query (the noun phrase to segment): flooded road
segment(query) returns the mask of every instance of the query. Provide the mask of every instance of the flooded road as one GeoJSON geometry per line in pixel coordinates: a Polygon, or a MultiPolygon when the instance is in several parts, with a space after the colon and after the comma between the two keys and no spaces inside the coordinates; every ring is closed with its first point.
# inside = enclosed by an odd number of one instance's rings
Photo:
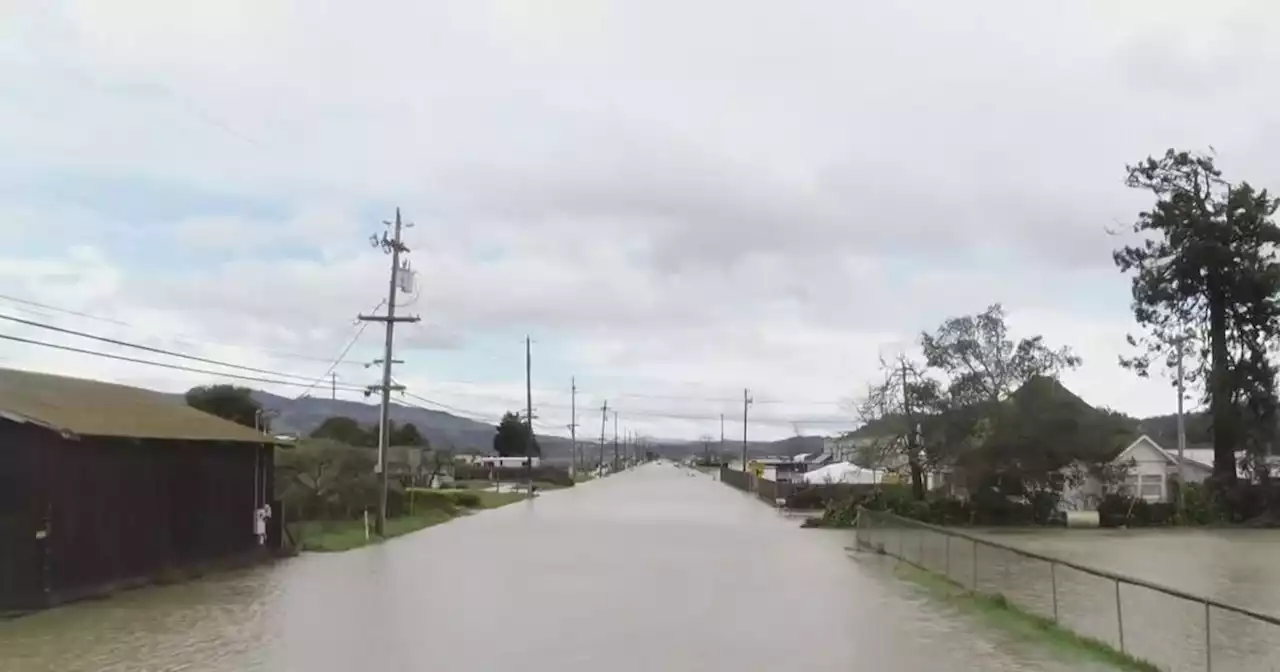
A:
{"type": "Polygon", "coordinates": [[[940,604],[892,576],[885,563],[853,560],[843,549],[852,542],[849,533],[802,530],[753,498],[702,476],[660,463],[476,515],[369,548],[336,555],[308,555],[265,567],[176,586],[137,590],[0,624],[0,670],[7,672],[214,672],[273,671],[323,672],[425,670],[733,670],[803,669],[807,671],[976,669],[989,670],[1080,670],[1078,663],[1051,661],[1035,643],[1014,640],[940,604]]]}

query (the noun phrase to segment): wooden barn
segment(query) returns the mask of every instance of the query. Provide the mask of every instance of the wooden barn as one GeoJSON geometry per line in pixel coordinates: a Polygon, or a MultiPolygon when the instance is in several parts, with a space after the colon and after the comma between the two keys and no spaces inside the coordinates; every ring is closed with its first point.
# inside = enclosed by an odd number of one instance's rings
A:
{"type": "Polygon", "coordinates": [[[261,548],[255,517],[273,493],[273,437],[188,407],[180,398],[121,385],[0,368],[0,611],[36,609],[149,578],[166,569],[255,552],[261,548]]]}

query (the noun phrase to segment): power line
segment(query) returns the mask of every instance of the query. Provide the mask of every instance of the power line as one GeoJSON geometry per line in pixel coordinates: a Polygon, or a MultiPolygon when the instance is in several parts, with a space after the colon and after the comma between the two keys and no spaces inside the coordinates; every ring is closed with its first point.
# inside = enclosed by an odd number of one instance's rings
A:
{"type": "MultiPolygon", "coordinates": [[[[739,403],[741,399],[725,397],[706,397],[690,395],[675,395],[640,393],[625,393],[612,395],[613,397],[670,400],[702,401],[722,403],[739,403]]],[[[844,405],[845,402],[825,400],[798,400],[776,399],[762,399],[752,402],[756,404],[781,404],[804,405],[844,405]]]]}
{"type": "MultiPolygon", "coordinates": [[[[361,321],[355,333],[332,362],[324,373],[320,376],[307,388],[302,391],[294,400],[296,402],[304,397],[321,382],[327,377],[331,377],[337,366],[343,362],[350,351],[359,340],[365,331],[369,323],[366,321],[361,321]]],[[[370,312],[376,311],[386,301],[380,301],[370,312]]],[[[333,382],[332,386],[336,391],[336,379],[331,379],[333,382]]]]}
{"type": "MultiPolygon", "coordinates": [[[[851,418],[813,417],[762,417],[756,416],[751,418],[751,424],[778,425],[800,424],[805,425],[850,425],[859,424],[858,420],[851,418]]],[[[720,414],[683,413],[675,411],[640,410],[626,409],[628,417],[641,417],[690,421],[719,420],[720,414]]],[[[497,395],[487,395],[463,394],[463,396],[477,396],[490,399],[509,407],[519,406],[519,401],[514,394],[505,396],[497,395]]],[[[538,407],[572,411],[574,405],[554,402],[541,402],[538,407]]],[[[457,410],[440,403],[432,401],[433,404],[452,410],[457,410]]],[[[449,394],[461,394],[454,392],[445,392],[449,394]]]]}
{"type": "Polygon", "coordinates": [[[459,408],[423,397],[410,392],[404,391],[403,395],[423,403],[438,407],[440,409],[428,408],[414,404],[412,405],[423,410],[437,411],[443,409],[460,415],[461,417],[486,424],[497,424],[486,418],[488,414],[477,411],[472,411],[459,408]]]}
{"type": "MultiPolygon", "coordinates": [[[[52,305],[40,302],[4,294],[0,294],[0,300],[56,312],[137,330],[143,329],[126,321],[52,305]]],[[[184,335],[178,335],[169,339],[174,341],[236,348],[256,351],[276,357],[329,363],[331,358],[269,349],[259,347],[228,343],[196,338],[184,335]]],[[[381,307],[381,302],[374,310],[381,307]]],[[[23,309],[14,307],[19,310],[23,309]]]]}
{"type": "MultiPolygon", "coordinates": [[[[218,377],[287,386],[303,386],[308,383],[296,381],[282,380],[236,374],[148,360],[95,351],[4,334],[0,334],[0,339],[21,343],[122,361],[187,372],[196,373],[218,377]]],[[[354,392],[363,392],[363,388],[355,388],[343,386],[336,388],[343,391],[354,392]]]]}
{"type": "Polygon", "coordinates": [[[116,345],[183,359],[257,373],[276,376],[299,378],[311,378],[304,376],[226,362],[210,358],[182,353],[169,350],[130,342],[80,331],[65,328],[24,319],[8,315],[0,314],[0,318],[23,325],[30,326],[116,345]]]}
{"type": "Polygon", "coordinates": [[[110,318],[106,318],[78,311],[61,308],[38,302],[7,295],[0,294],[0,299],[16,303],[69,314],[89,319],[116,324],[121,326],[132,327],[128,323],[110,318]]]}

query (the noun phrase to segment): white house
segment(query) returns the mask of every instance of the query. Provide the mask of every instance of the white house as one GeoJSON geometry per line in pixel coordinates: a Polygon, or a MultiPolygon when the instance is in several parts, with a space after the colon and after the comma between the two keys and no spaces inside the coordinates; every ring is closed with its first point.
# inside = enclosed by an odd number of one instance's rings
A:
{"type": "MultiPolygon", "coordinates": [[[[1170,481],[1178,477],[1179,465],[1177,455],[1165,449],[1148,436],[1143,434],[1110,461],[1110,466],[1127,472],[1122,482],[1111,485],[1104,483],[1082,465],[1069,466],[1068,483],[1064,490],[1062,501],[1069,508],[1077,510],[1094,510],[1107,491],[1135,495],[1149,502],[1167,502],[1174,499],[1170,481]]],[[[1212,449],[1183,450],[1182,477],[1189,483],[1202,483],[1212,472],[1212,449]],[[1208,454],[1208,463],[1200,461],[1205,458],[1204,452],[1208,454]]]]}

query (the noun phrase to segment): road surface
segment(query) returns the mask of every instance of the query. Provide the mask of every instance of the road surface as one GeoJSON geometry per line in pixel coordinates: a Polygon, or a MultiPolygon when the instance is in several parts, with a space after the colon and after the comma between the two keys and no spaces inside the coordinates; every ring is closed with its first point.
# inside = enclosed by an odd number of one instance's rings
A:
{"type": "Polygon", "coordinates": [[[415,670],[682,671],[825,670],[1076,670],[1078,665],[1050,660],[1034,644],[1011,639],[933,601],[888,574],[882,562],[859,562],[844,550],[852,541],[850,533],[805,530],[748,495],[671,465],[655,464],[436,527],[373,547],[340,554],[304,556],[269,566],[182,585],[132,591],[0,624],[0,669],[9,672],[235,671],[360,672],[415,670]]]}

